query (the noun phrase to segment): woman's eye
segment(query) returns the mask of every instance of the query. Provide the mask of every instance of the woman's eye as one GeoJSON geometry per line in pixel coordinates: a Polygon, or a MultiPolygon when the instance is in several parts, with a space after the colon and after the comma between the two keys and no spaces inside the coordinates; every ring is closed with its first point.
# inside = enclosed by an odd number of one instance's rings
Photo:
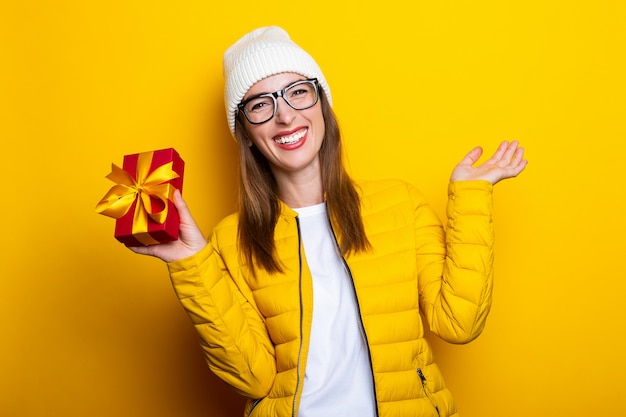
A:
{"type": "Polygon", "coordinates": [[[251,103],[250,102],[249,111],[253,112],[263,110],[269,106],[270,106],[270,103],[266,101],[260,101],[251,103]]]}
{"type": "Polygon", "coordinates": [[[293,90],[291,93],[292,96],[298,96],[304,94],[305,94],[309,91],[307,89],[303,88],[298,88],[300,89],[293,90]]]}

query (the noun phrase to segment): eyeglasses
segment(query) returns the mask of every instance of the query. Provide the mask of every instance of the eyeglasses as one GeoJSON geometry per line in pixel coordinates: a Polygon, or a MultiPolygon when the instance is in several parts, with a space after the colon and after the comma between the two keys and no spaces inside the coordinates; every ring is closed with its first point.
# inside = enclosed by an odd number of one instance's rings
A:
{"type": "Polygon", "coordinates": [[[307,79],[295,82],[281,90],[271,93],[266,93],[251,97],[238,104],[238,109],[242,111],[248,121],[252,124],[262,124],[272,119],[276,113],[278,104],[277,98],[282,97],[289,106],[296,110],[303,110],[314,106],[318,100],[318,79],[307,79]]]}

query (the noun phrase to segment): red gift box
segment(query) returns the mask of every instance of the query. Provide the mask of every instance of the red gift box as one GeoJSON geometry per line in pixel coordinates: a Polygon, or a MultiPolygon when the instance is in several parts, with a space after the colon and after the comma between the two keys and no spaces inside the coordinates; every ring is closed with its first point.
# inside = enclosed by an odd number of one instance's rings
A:
{"type": "Polygon", "coordinates": [[[179,215],[172,201],[174,189],[182,190],[184,170],[184,162],[173,148],[154,151],[125,155],[122,168],[113,165],[111,174],[106,177],[117,183],[100,202],[96,209],[99,213],[116,218],[115,238],[127,246],[137,246],[157,244],[177,240],[179,231],[179,215]]]}

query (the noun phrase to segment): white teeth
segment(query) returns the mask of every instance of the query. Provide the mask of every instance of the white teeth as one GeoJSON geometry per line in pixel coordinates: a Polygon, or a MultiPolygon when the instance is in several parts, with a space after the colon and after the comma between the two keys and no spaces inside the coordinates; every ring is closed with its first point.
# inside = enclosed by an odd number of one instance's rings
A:
{"type": "Polygon", "coordinates": [[[302,138],[306,133],[308,129],[303,129],[288,136],[282,137],[275,139],[275,142],[279,144],[291,144],[296,142],[302,138]]]}

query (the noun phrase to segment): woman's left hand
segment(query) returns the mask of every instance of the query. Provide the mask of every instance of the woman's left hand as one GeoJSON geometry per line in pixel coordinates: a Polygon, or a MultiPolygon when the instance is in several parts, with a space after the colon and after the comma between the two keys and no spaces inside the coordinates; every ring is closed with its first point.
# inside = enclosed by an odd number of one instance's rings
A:
{"type": "Polygon", "coordinates": [[[523,171],[527,164],[527,160],[524,159],[524,149],[520,147],[518,141],[505,141],[500,144],[497,150],[490,159],[479,165],[474,166],[481,156],[483,152],[482,147],[477,147],[470,151],[455,168],[451,176],[451,181],[481,180],[485,180],[495,184],[502,180],[515,177],[523,171]]]}

